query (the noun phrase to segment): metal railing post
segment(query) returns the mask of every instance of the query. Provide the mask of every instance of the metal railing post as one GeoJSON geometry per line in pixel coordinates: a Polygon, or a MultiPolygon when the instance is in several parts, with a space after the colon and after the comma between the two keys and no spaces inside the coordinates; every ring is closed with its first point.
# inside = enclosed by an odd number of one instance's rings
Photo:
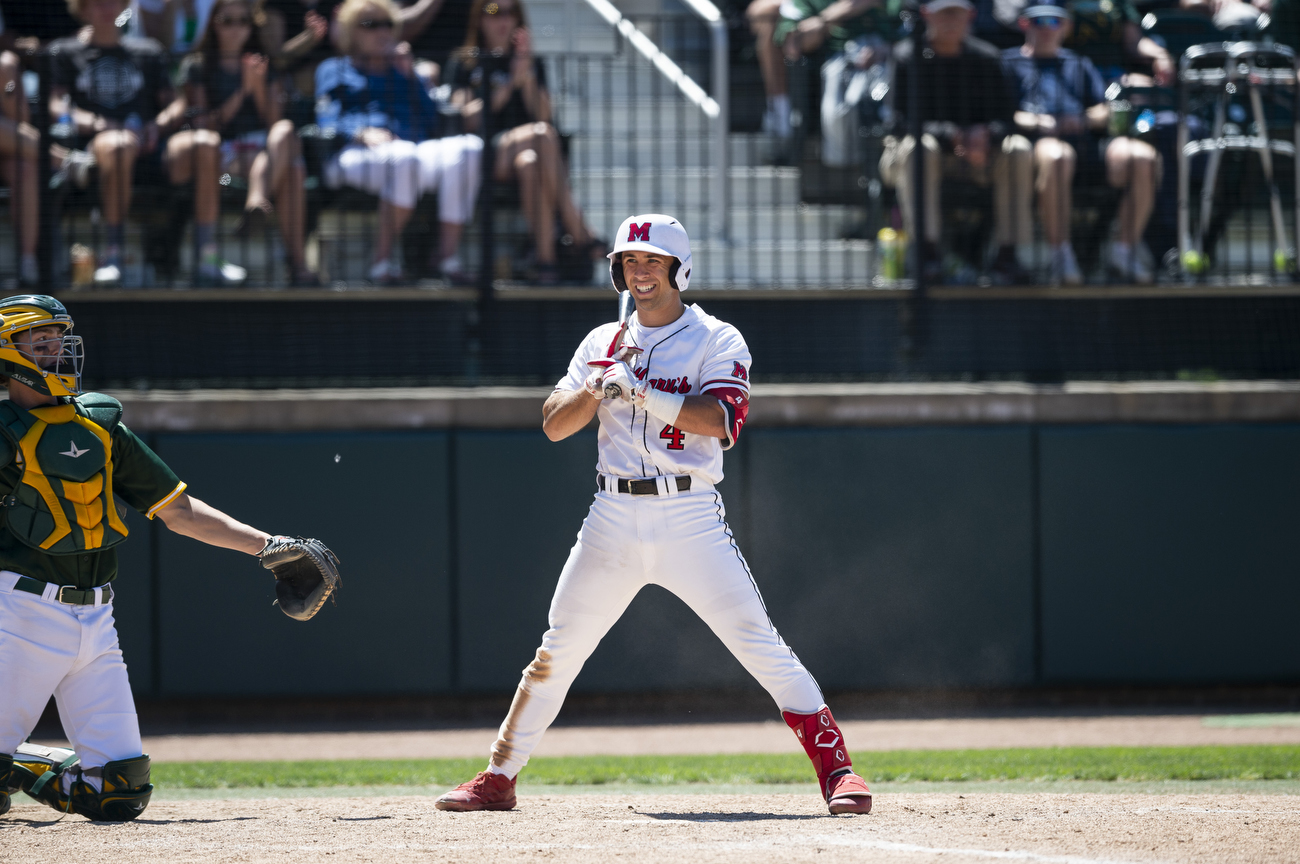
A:
{"type": "Polygon", "coordinates": [[[718,107],[718,114],[713,120],[714,145],[713,150],[712,205],[711,209],[712,221],[711,229],[712,239],[719,244],[725,244],[729,236],[729,166],[729,46],[726,22],[719,16],[709,22],[712,36],[712,59],[713,95],[718,107]]]}

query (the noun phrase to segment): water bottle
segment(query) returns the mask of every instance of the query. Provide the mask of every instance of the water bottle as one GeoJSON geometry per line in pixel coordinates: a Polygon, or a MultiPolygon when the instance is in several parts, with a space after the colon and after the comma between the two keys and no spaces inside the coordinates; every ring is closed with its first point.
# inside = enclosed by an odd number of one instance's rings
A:
{"type": "Polygon", "coordinates": [[[1154,129],[1155,123],[1155,112],[1149,108],[1144,108],[1138,115],[1135,124],[1135,129],[1138,135],[1149,133],[1154,129]]]}

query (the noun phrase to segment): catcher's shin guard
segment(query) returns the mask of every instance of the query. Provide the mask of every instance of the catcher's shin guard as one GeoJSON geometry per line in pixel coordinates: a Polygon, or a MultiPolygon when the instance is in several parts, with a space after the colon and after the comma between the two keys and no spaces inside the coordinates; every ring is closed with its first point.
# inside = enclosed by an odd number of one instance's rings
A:
{"type": "Polygon", "coordinates": [[[71,750],[22,744],[15,754],[10,784],[18,786],[30,796],[61,813],[73,812],[97,821],[130,821],[141,815],[149,803],[153,787],[150,783],[150,761],[147,755],[109,762],[100,768],[82,769],[77,755],[71,750]],[[103,789],[97,790],[87,777],[99,777],[103,789]],[[63,780],[65,773],[69,780],[66,791],[63,780]]]}
{"type": "Polygon", "coordinates": [[[51,748],[25,743],[19,746],[14,754],[8,785],[16,790],[20,789],[31,797],[61,813],[69,812],[70,795],[64,791],[62,779],[65,773],[72,772],[73,778],[79,774],[79,757],[72,750],[61,748],[51,748]]]}
{"type": "Polygon", "coordinates": [[[11,796],[13,792],[18,791],[18,786],[9,787],[13,763],[13,756],[6,754],[0,754],[0,815],[7,813],[11,806],[11,796]]]}
{"type": "Polygon", "coordinates": [[[142,814],[148,805],[154,788],[150,782],[150,759],[146,754],[131,759],[110,761],[100,768],[85,769],[78,780],[74,781],[70,794],[70,810],[93,820],[121,822],[134,820],[142,814]],[[102,791],[97,791],[84,777],[99,776],[102,781],[102,791]]]}
{"type": "Polygon", "coordinates": [[[871,808],[871,794],[864,781],[852,772],[852,763],[841,732],[828,707],[824,706],[815,714],[802,714],[786,711],[782,712],[783,720],[792,728],[817,772],[820,790],[832,813],[869,813],[871,808]]]}

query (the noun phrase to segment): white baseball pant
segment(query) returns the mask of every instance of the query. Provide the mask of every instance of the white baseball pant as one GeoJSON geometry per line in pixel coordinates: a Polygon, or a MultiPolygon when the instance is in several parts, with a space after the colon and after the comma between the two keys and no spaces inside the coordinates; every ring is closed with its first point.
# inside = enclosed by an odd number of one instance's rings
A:
{"type": "MultiPolygon", "coordinates": [[[[513,777],[520,771],[558,713],[571,684],[594,649],[644,585],[657,584],[678,596],[706,623],[749,672],[764,686],[782,710],[815,714],[824,703],[820,688],[771,623],[756,584],[725,520],[725,511],[720,494],[710,485],[693,476],[691,490],[678,493],[673,478],[659,478],[660,495],[633,495],[607,491],[597,493],[559,580],[549,612],[549,627],[533,662],[526,669],[493,749],[490,770],[513,777]]],[[[613,478],[606,478],[606,488],[611,490],[613,478]]]]}
{"type": "Polygon", "coordinates": [[[19,574],[0,570],[0,738],[0,753],[11,753],[30,736],[51,696],[55,697],[62,725],[84,768],[99,767],[110,761],[140,756],[143,752],[135,706],[113,619],[112,601],[95,605],[68,605],[55,600],[56,586],[50,585],[42,597],[14,589],[19,574]]]}
{"type": "Polygon", "coordinates": [[[346,185],[371,193],[396,206],[406,209],[412,209],[424,193],[439,192],[439,221],[461,224],[468,222],[472,216],[481,178],[480,162],[483,143],[476,135],[461,135],[419,142],[396,140],[375,147],[351,146],[340,152],[328,165],[325,172],[327,185],[333,188],[346,185]]]}

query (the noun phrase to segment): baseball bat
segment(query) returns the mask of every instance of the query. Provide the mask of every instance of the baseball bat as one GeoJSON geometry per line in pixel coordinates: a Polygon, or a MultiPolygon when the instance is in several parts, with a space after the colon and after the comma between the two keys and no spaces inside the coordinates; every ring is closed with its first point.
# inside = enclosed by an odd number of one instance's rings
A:
{"type": "MultiPolygon", "coordinates": [[[[619,293],[618,302],[618,318],[620,329],[613,346],[612,356],[616,356],[623,344],[635,307],[635,301],[630,288],[619,293]]],[[[604,389],[606,398],[615,399],[620,398],[622,394],[620,385],[610,383],[604,389]]]]}

